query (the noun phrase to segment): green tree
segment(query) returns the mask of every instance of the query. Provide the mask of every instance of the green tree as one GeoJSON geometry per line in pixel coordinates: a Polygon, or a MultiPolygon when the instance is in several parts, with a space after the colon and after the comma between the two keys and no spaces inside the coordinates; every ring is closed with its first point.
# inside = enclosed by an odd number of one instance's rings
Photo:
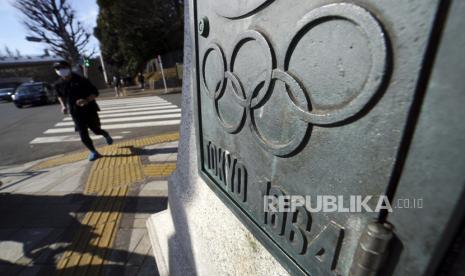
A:
{"type": "Polygon", "coordinates": [[[130,1],[120,0],[97,0],[100,10],[97,21],[97,26],[94,30],[94,34],[100,41],[103,55],[106,61],[115,68],[122,74],[133,74],[142,69],[146,61],[153,58],[158,54],[162,54],[173,50],[182,49],[183,37],[182,0],[134,0],[130,1]]]}

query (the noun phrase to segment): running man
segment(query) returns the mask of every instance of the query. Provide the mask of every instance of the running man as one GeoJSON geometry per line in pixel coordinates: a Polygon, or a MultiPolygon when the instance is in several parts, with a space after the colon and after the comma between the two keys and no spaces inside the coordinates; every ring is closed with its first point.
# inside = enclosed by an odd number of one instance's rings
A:
{"type": "Polygon", "coordinates": [[[74,122],[75,130],[79,133],[82,143],[90,150],[89,161],[93,161],[102,156],[96,150],[90,137],[88,129],[91,129],[94,134],[104,136],[106,143],[110,145],[114,142],[109,133],[101,128],[100,120],[97,112],[100,110],[95,100],[99,93],[95,86],[87,79],[76,74],[71,71],[71,67],[69,63],[65,61],[60,61],[53,65],[55,71],[60,78],[55,84],[55,88],[58,95],[58,99],[61,105],[62,112],[65,114],[70,114],[74,122]]]}

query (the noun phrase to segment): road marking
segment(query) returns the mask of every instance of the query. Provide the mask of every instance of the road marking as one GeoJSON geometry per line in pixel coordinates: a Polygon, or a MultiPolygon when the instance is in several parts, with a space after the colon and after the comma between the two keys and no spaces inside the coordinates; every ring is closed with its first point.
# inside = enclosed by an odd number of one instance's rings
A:
{"type": "Polygon", "coordinates": [[[110,100],[104,99],[105,100],[99,99],[97,99],[99,103],[103,103],[107,104],[114,103],[136,102],[147,101],[156,100],[161,101],[165,101],[164,99],[156,96],[152,96],[154,97],[144,97],[132,98],[114,99],[110,100]]]}
{"type": "Polygon", "coordinates": [[[159,102],[166,101],[165,99],[157,98],[159,99],[144,98],[140,98],[142,99],[134,100],[121,100],[115,101],[101,100],[97,99],[98,103],[107,105],[116,104],[133,103],[142,102],[146,102],[150,101],[155,102],[159,102]]]}
{"type": "MultiPolygon", "coordinates": [[[[110,123],[121,122],[140,121],[153,120],[166,119],[170,119],[181,118],[181,114],[177,113],[173,114],[169,114],[157,115],[147,116],[127,117],[109,119],[105,119],[101,120],[101,123],[110,123]]],[[[73,126],[74,122],[70,121],[72,122],[60,122],[54,125],[57,127],[69,126],[73,126]]]]}
{"type": "MultiPolygon", "coordinates": [[[[57,136],[41,137],[37,137],[29,143],[32,144],[55,143],[64,142],[71,142],[80,141],[80,137],[77,135],[68,135],[64,136],[57,136]]],[[[103,139],[103,136],[99,136],[91,135],[91,138],[94,140],[99,139],[103,139]]],[[[123,139],[123,136],[112,136],[113,140],[123,139]]]]}
{"type": "MultiPolygon", "coordinates": [[[[181,112],[181,108],[172,108],[168,109],[164,109],[151,111],[131,112],[122,113],[108,114],[99,114],[100,119],[101,118],[105,118],[124,117],[133,116],[144,115],[163,114],[170,113],[181,112]]],[[[72,121],[72,117],[67,117],[62,120],[64,121],[72,121]]]]}
{"type": "Polygon", "coordinates": [[[165,103],[150,103],[144,104],[128,105],[119,107],[101,108],[101,109],[106,111],[109,110],[119,110],[136,108],[141,107],[158,107],[163,106],[172,105],[171,103],[167,102],[165,103]]]}
{"type": "MultiPolygon", "coordinates": [[[[177,106],[159,97],[148,97],[133,99],[104,100],[98,102],[102,109],[99,113],[103,126],[101,128],[109,130],[117,130],[124,129],[126,132],[118,132],[114,139],[122,139],[130,133],[132,128],[147,128],[161,126],[178,126],[180,123],[181,113],[181,109],[177,106]]],[[[34,138],[29,144],[61,143],[68,142],[76,142],[80,141],[79,135],[75,134],[74,122],[70,116],[66,116],[52,128],[45,131],[44,135],[34,138]]],[[[101,139],[101,136],[91,136],[92,139],[101,139]]]]}
{"type": "Polygon", "coordinates": [[[167,101],[164,99],[160,98],[156,99],[152,98],[143,98],[136,100],[121,100],[113,101],[103,100],[99,100],[97,97],[97,102],[100,104],[119,104],[132,103],[136,103],[154,101],[152,102],[159,101],[157,102],[167,101]]]}
{"type": "MultiPolygon", "coordinates": [[[[178,125],[180,124],[180,120],[163,120],[165,121],[145,122],[132,123],[122,124],[117,124],[105,125],[101,127],[106,130],[117,129],[138,128],[144,127],[163,126],[167,126],[178,125]]],[[[63,133],[73,132],[75,131],[74,127],[70,127],[72,128],[58,128],[48,129],[48,130],[44,132],[44,134],[63,133]]]]}
{"type": "Polygon", "coordinates": [[[100,111],[99,114],[111,114],[124,112],[129,111],[142,111],[157,110],[168,109],[177,108],[177,106],[175,105],[166,105],[168,106],[152,107],[134,108],[127,110],[129,109],[112,110],[104,111],[100,111]]]}
{"type": "Polygon", "coordinates": [[[104,104],[98,103],[99,105],[100,106],[105,108],[116,107],[132,106],[136,105],[147,104],[155,104],[170,103],[166,101],[144,101],[142,102],[132,102],[117,104],[104,104]]]}

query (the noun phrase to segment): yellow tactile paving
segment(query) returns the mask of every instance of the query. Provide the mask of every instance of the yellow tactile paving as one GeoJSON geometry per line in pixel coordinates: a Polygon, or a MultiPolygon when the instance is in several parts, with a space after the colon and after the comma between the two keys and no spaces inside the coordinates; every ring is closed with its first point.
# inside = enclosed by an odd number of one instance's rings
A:
{"type": "MultiPolygon", "coordinates": [[[[126,146],[129,147],[141,147],[155,144],[159,143],[175,141],[179,140],[179,132],[166,134],[150,136],[137,139],[133,139],[117,143],[110,146],[106,146],[98,148],[100,152],[104,153],[108,151],[112,151],[114,148],[118,148],[126,146]]],[[[37,164],[30,169],[35,170],[39,170],[53,167],[57,166],[76,162],[81,160],[85,160],[88,155],[88,150],[83,150],[85,151],[60,156],[46,160],[37,164]]]]}
{"type": "Polygon", "coordinates": [[[98,195],[98,199],[94,200],[92,207],[93,211],[87,212],[81,223],[81,227],[72,244],[70,249],[66,251],[57,265],[58,275],[78,275],[82,274],[93,275],[97,275],[105,257],[107,251],[111,246],[115,236],[114,233],[119,222],[121,215],[120,211],[123,205],[126,196],[128,192],[128,187],[120,187],[122,188],[110,189],[98,195]]]}
{"type": "Polygon", "coordinates": [[[57,166],[72,163],[83,160],[87,158],[88,152],[81,152],[64,155],[64,156],[57,157],[47,160],[41,162],[32,167],[32,170],[39,170],[57,166]]]}
{"type": "Polygon", "coordinates": [[[174,163],[168,163],[152,164],[144,165],[143,169],[145,176],[160,176],[165,177],[171,175],[172,173],[176,168],[176,163],[172,162],[174,163]]]}
{"type": "MultiPolygon", "coordinates": [[[[62,256],[57,265],[57,275],[99,275],[107,254],[113,243],[119,222],[122,215],[121,210],[129,190],[130,185],[142,181],[145,177],[156,176],[164,177],[170,175],[176,167],[176,163],[168,163],[143,165],[140,157],[134,152],[136,148],[159,143],[179,140],[178,132],[172,134],[148,137],[126,141],[99,149],[104,156],[93,163],[85,188],[83,193],[95,195],[94,201],[82,220],[80,228],[68,250],[62,256]]],[[[78,161],[78,155],[71,157],[66,156],[45,161],[35,166],[42,168],[78,161]]],[[[84,160],[85,156],[80,156],[84,160]]]]}
{"type": "Polygon", "coordinates": [[[123,164],[119,165],[115,165],[114,167],[97,170],[88,178],[87,184],[84,191],[85,194],[93,194],[107,189],[111,189],[116,187],[128,185],[143,180],[144,176],[142,172],[142,168],[141,164],[123,164]]]}

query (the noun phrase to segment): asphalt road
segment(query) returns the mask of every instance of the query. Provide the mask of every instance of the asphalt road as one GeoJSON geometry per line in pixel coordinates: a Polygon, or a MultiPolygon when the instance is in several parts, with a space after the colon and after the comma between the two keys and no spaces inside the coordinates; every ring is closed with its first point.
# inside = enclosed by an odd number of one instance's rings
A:
{"type": "MultiPolygon", "coordinates": [[[[60,111],[60,107],[58,104],[41,106],[33,106],[20,109],[16,108],[12,103],[0,102],[0,166],[4,166],[16,164],[20,164],[60,154],[76,151],[84,148],[80,142],[69,142],[34,144],[29,144],[34,138],[42,136],[47,129],[53,128],[55,124],[63,120],[64,115],[60,111]]],[[[134,128],[129,131],[122,129],[108,131],[114,136],[124,133],[124,139],[134,138],[176,131],[180,126],[165,126],[134,128]]],[[[180,107],[181,103],[181,93],[160,96],[160,97],[180,107]]],[[[97,146],[104,143],[101,139],[95,142],[97,146]]]]}

